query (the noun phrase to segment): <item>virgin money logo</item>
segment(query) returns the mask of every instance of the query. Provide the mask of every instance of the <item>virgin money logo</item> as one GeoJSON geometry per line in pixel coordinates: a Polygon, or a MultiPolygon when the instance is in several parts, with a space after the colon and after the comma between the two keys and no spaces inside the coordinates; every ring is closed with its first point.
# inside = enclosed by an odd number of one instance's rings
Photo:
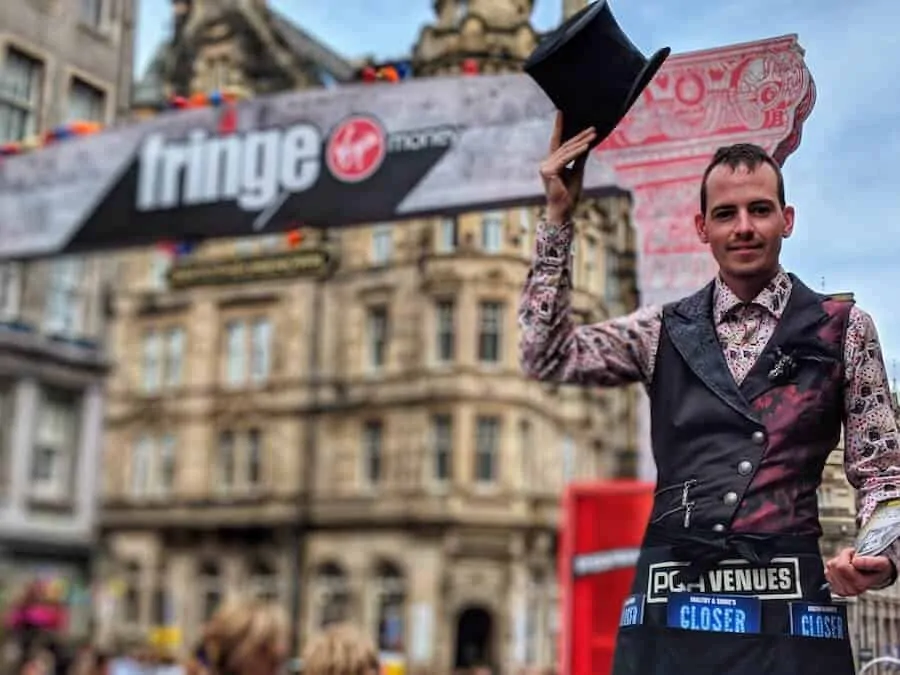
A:
{"type": "Polygon", "coordinates": [[[326,146],[325,157],[328,168],[335,178],[346,183],[359,183],[369,178],[381,167],[387,153],[387,136],[381,125],[371,117],[355,116],[343,121],[332,133],[326,146]]]}

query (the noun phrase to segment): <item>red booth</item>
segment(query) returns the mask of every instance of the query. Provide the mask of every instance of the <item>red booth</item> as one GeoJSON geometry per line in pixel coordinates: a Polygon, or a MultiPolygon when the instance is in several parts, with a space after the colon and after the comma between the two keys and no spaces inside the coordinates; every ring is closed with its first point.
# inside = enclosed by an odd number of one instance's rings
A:
{"type": "Polygon", "coordinates": [[[559,675],[607,675],[611,672],[613,651],[623,603],[630,591],[639,548],[652,508],[654,484],[632,481],[613,481],[569,485],[564,495],[559,551],[559,577],[561,594],[560,651],[559,675]]]}

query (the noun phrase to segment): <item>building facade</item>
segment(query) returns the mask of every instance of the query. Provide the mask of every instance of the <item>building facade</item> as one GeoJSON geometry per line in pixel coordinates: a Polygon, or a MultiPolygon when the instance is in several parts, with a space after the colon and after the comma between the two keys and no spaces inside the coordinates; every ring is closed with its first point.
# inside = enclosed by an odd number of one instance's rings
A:
{"type": "MultiPolygon", "coordinates": [[[[518,366],[516,308],[534,244],[536,209],[525,208],[308,233],[300,244],[276,237],[208,242],[181,258],[148,249],[131,253],[117,288],[113,340],[117,352],[141,356],[122,363],[110,381],[103,516],[108,604],[105,640],[143,640],[167,625],[174,649],[190,648],[203,621],[227,593],[251,592],[278,599],[294,615],[298,643],[327,623],[344,618],[365,625],[385,655],[398,654],[412,671],[447,672],[456,667],[487,663],[502,672],[556,663],[556,538],[561,490],[571,480],[634,474],[636,424],[633,392],[548,386],[524,379],[518,366]],[[305,275],[251,282],[223,272],[231,261],[253,259],[257,265],[291,256],[306,257],[305,275]]],[[[456,71],[467,58],[499,70],[517,67],[536,43],[528,2],[437,3],[438,22],[425,30],[410,60],[422,76],[456,71]]],[[[606,195],[582,206],[573,261],[576,315],[583,321],[597,321],[637,306],[630,195],[612,187],[606,195]]],[[[244,46],[258,38],[236,37],[277,23],[277,15],[263,3],[244,3],[239,9],[204,7],[204,35],[221,35],[221,43],[174,44],[160,52],[141,90],[189,95],[221,80],[195,80],[211,69],[204,56],[230,52],[240,71],[222,76],[252,90],[254,64],[244,46]],[[175,87],[166,69],[177,52],[198,54],[195,68],[175,87]]],[[[344,74],[326,47],[303,44],[277,62],[290,72],[269,76],[297,87],[318,84],[290,70],[302,62],[306,73],[344,74]]],[[[200,33],[185,29],[174,40],[199,40],[200,33]]]]}
{"type": "MultiPolygon", "coordinates": [[[[58,597],[68,609],[70,633],[86,636],[89,631],[91,554],[95,538],[98,484],[97,477],[102,441],[104,382],[110,363],[105,348],[107,281],[112,263],[104,257],[69,257],[50,260],[5,261],[0,264],[0,519],[0,606],[5,611],[34,579],[57,580],[58,597]]],[[[134,36],[132,0],[98,0],[77,2],[12,0],[0,4],[0,143],[37,144],[35,138],[59,125],[73,120],[111,124],[129,107],[134,36]]]]}

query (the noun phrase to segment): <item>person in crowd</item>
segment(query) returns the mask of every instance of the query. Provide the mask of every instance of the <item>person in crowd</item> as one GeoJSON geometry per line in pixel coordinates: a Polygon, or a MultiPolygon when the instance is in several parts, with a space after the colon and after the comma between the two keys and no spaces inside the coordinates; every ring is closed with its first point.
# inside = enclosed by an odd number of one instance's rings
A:
{"type": "Polygon", "coordinates": [[[276,675],[282,672],[287,658],[289,638],[288,619],[283,610],[276,604],[259,600],[236,600],[224,604],[214,615],[205,627],[200,642],[185,669],[187,675],[276,675]]]}
{"type": "Polygon", "coordinates": [[[302,656],[302,675],[379,675],[380,667],[378,655],[373,643],[369,638],[350,624],[335,624],[328,627],[309,642],[302,656]]]}

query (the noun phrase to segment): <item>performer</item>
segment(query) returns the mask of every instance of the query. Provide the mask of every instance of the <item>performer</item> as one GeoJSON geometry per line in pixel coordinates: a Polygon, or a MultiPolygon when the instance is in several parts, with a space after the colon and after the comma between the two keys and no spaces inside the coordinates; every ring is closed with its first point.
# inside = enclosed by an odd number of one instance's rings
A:
{"type": "Polygon", "coordinates": [[[653,450],[658,476],[651,521],[645,534],[632,591],[618,636],[613,675],[821,675],[845,675],[856,671],[847,632],[846,604],[832,598],[886,587],[895,582],[900,551],[895,534],[864,556],[849,547],[823,566],[820,549],[817,492],[827,457],[838,444],[843,422],[847,478],[859,493],[859,522],[895,523],[899,519],[900,443],[878,337],[871,317],[846,297],[818,295],[779,265],[782,242],[793,234],[794,209],[786,204],[781,169],[763,149],[746,143],[719,149],[703,176],[695,231],[720,266],[718,276],[698,293],[663,307],[644,307],[629,315],[592,325],[575,326],[570,313],[572,218],[580,193],[584,166],[596,132],[590,128],[560,144],[562,121],[558,116],[550,154],[540,168],[546,195],[546,217],[537,227],[536,250],[519,308],[521,364],[527,375],[540,380],[598,386],[642,383],[650,396],[653,450]]]}

